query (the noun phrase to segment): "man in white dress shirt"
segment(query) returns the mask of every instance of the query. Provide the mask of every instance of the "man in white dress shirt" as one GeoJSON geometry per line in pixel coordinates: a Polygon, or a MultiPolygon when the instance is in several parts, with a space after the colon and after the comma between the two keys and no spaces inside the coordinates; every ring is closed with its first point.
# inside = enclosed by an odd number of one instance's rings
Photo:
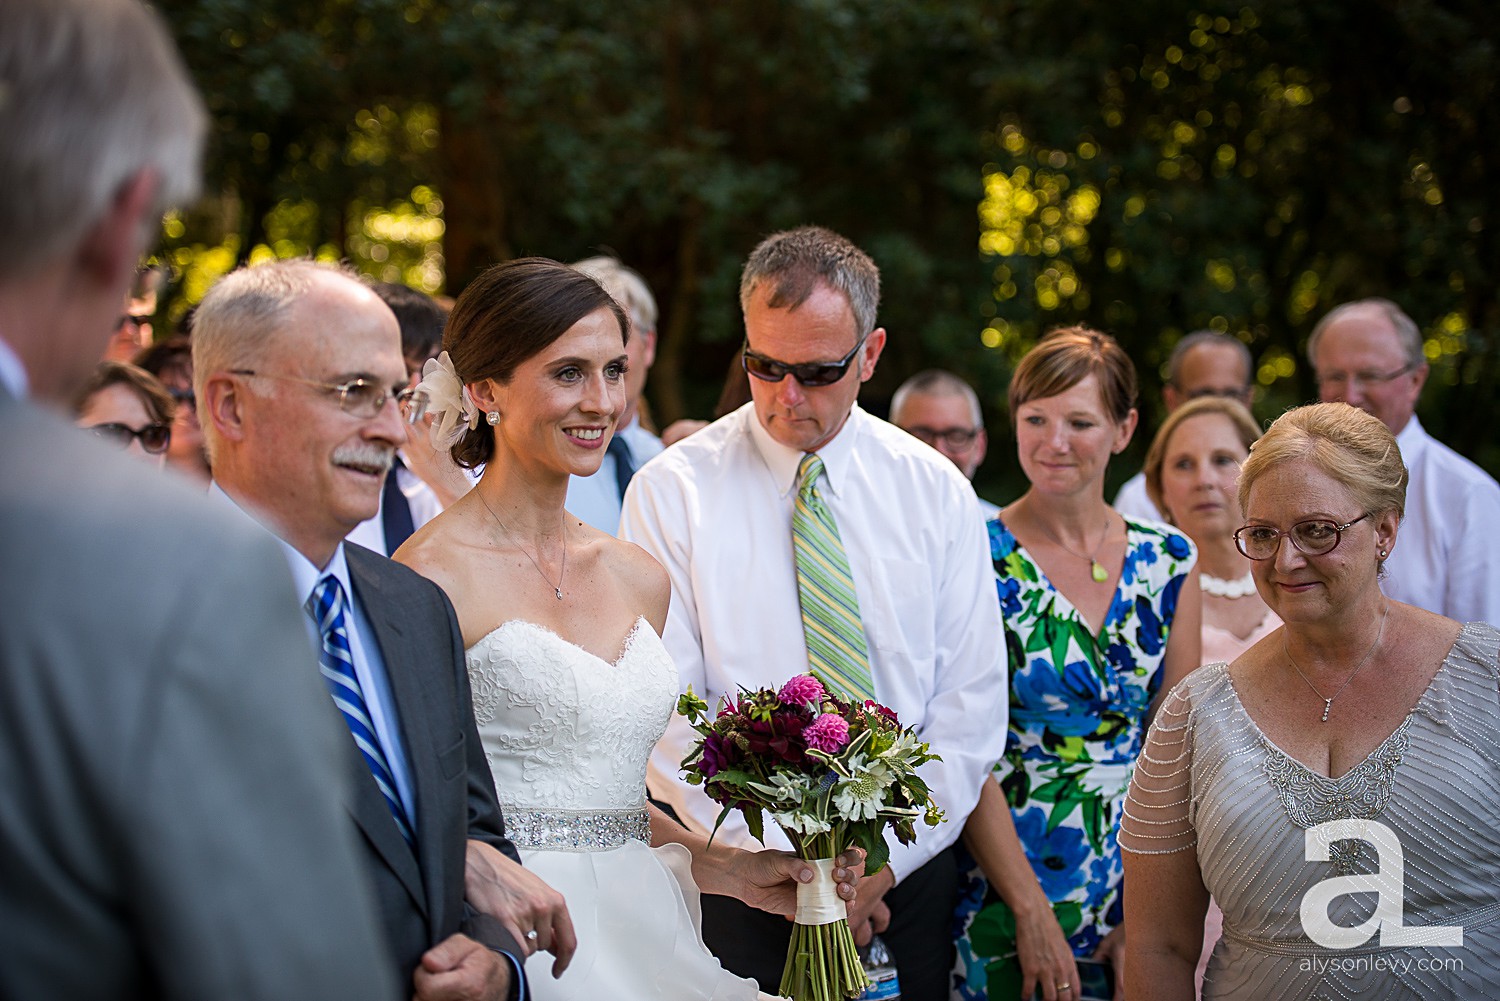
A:
{"type": "MultiPolygon", "coordinates": [[[[1206,396],[1219,396],[1237,400],[1249,408],[1254,397],[1252,356],[1247,346],[1237,338],[1217,331],[1201,330],[1183,336],[1174,347],[1168,361],[1168,379],[1163,388],[1163,400],[1168,414],[1190,400],[1206,396]]],[[[1126,516],[1160,522],[1168,521],[1147,495],[1144,472],[1139,472],[1124,483],[1116,495],[1113,507],[1126,516]]]]}
{"type": "MultiPolygon", "coordinates": [[[[900,385],[892,396],[890,408],[890,422],[942,453],[971,481],[987,453],[987,436],[977,393],[968,383],[952,373],[936,369],[929,369],[912,376],[900,385]]],[[[982,498],[977,498],[983,520],[988,521],[999,512],[999,507],[982,498]]]]}
{"type": "MultiPolygon", "coordinates": [[[[900,430],[863,412],[855,403],[860,385],[874,373],[887,333],[874,325],[880,282],[874,262],[845,239],[822,228],[805,228],[772,235],[754,250],[740,284],[752,402],[667,450],[637,474],[626,497],[621,536],[642,545],[668,569],[674,592],[664,637],[682,681],[711,703],[738,687],[776,686],[810,666],[791,537],[800,468],[820,459],[824,475],[809,472],[837,526],[853,584],[875,697],[916,728],[943,759],[923,770],[947,822],[920,832],[913,846],[893,844],[889,867],[862,882],[850,925],[862,936],[883,897],[891,915],[885,938],[895,957],[904,998],[945,998],[952,953],[949,924],[958,878],[952,846],[1005,744],[1007,714],[1005,643],[988,553],[972,487],[953,464],[900,430]]],[[[704,939],[729,968],[776,988],[790,930],[785,922],[704,898],[704,939]]],[[[693,733],[676,717],[652,758],[659,773],[674,777],[693,733]]],[[[710,829],[719,809],[698,789],[679,784],[691,821],[710,829]]],[[[737,813],[717,835],[741,846],[751,840],[737,813]]],[[[788,843],[768,825],[767,841],[778,848],[788,843]]]]}
{"type": "Polygon", "coordinates": [[[598,256],[576,262],[572,266],[596,279],[623,308],[631,324],[627,341],[626,405],[600,468],[588,477],[571,476],[565,506],[569,512],[594,527],[611,534],[618,534],[622,501],[628,483],[639,468],[664,449],[660,439],[640,425],[639,407],[648,373],[655,357],[657,306],[653,295],[641,276],[612,257],[598,256]]]}
{"type": "Polygon", "coordinates": [[[1389,299],[1373,298],[1341,304],[1322,318],[1311,333],[1307,349],[1323,402],[1347,402],[1381,419],[1395,436],[1410,475],[1405,514],[1381,587],[1389,597],[1464,621],[1500,622],[1500,566],[1492,533],[1500,521],[1500,485],[1478,466],[1428,435],[1413,412],[1428,373],[1421,334],[1414,321],[1389,299]]]}
{"type": "MultiPolygon", "coordinates": [[[[435,491],[407,462],[408,454],[403,448],[386,476],[377,513],[354,528],[346,540],[389,557],[416,529],[420,528],[442,511],[444,505],[435,491]]],[[[409,384],[415,386],[420,379],[424,364],[439,353],[446,314],[442,307],[428,295],[396,283],[378,283],[372,289],[393,312],[400,328],[402,352],[409,384]]],[[[423,424],[416,447],[424,445],[425,428],[423,424]]]]}

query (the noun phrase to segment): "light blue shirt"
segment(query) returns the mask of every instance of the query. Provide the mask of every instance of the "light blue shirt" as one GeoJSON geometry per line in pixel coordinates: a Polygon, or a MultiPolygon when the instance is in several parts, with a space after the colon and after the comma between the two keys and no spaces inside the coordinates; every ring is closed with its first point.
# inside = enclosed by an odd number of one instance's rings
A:
{"type": "Polygon", "coordinates": [[[0,336],[0,382],[16,399],[24,399],[28,396],[29,382],[27,372],[20,358],[6,341],[0,336]]]}
{"type": "MultiPolygon", "coordinates": [[[[388,674],[373,627],[364,612],[351,583],[343,543],[339,544],[327,566],[320,570],[295,548],[276,536],[288,561],[298,595],[304,606],[323,576],[333,574],[343,587],[352,624],[348,632],[354,668],[373,725],[391,771],[400,800],[415,830],[415,803],[410,767],[388,674]]],[[[240,506],[216,482],[209,489],[210,496],[216,495],[264,527],[264,523],[240,506]]],[[[322,637],[312,615],[306,615],[305,622],[314,651],[321,650],[322,637]]]]}

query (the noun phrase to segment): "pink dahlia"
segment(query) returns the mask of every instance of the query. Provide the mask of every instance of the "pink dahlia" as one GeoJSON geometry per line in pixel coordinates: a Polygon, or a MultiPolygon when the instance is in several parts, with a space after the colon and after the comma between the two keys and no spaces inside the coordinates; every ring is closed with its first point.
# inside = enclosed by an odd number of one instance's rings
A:
{"type": "Polygon", "coordinates": [[[803,731],[802,736],[809,748],[829,753],[837,752],[846,745],[849,735],[848,723],[839,715],[831,713],[823,713],[803,731]]]}
{"type": "Polygon", "coordinates": [[[821,683],[811,674],[804,674],[792,678],[785,682],[778,693],[778,698],[783,704],[801,706],[810,703],[816,706],[825,698],[825,691],[821,683]]]}

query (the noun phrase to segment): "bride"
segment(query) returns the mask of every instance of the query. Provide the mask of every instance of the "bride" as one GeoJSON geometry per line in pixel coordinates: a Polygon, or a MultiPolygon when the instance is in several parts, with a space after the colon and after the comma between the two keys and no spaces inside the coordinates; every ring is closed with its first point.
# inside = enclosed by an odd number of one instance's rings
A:
{"type": "MultiPolygon", "coordinates": [[[[796,883],[813,879],[811,866],[778,851],[749,852],[715,844],[677,824],[644,800],[648,754],[669,720],[678,689],[676,670],[659,639],[671,592],[666,572],[643,550],[591,528],[563,510],[569,476],[596,472],[623,408],[628,322],[621,309],[592,278],[551,260],[528,258],[492,267],[460,295],[444,335],[445,354],[429,364],[419,391],[427,394],[435,442],[465,468],[485,468],[475,488],[406,541],[394,557],[441,585],[455,606],[467,655],[476,718],[510,835],[528,868],[564,895],[577,935],[578,951],[557,980],[548,980],[536,951],[525,966],[534,999],[756,998],[756,985],[725,972],[701,943],[698,891],[732,895],[764,910],[792,914],[796,883]]],[[[858,851],[840,857],[840,896],[853,899],[858,851]]],[[[527,936],[530,950],[554,950],[553,928],[539,926],[527,936]]]]}

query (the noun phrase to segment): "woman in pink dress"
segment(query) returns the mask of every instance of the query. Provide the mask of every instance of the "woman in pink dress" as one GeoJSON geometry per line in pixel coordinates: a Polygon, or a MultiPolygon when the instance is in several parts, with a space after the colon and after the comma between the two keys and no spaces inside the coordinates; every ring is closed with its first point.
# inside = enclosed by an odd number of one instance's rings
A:
{"type": "MultiPolygon", "coordinates": [[[[1250,573],[1251,562],[1234,547],[1233,532],[1244,522],[1237,496],[1238,469],[1261,432],[1248,410],[1234,398],[1204,397],[1191,401],[1174,411],[1161,426],[1148,452],[1145,467],[1148,494],[1169,521],[1190,537],[1199,550],[1200,585],[1203,592],[1202,663],[1231,662],[1282,624],[1258,595],[1250,573]]],[[[1197,970],[1197,984],[1200,995],[1207,962],[1222,929],[1222,911],[1211,901],[1205,923],[1204,946],[1197,970]]]]}

